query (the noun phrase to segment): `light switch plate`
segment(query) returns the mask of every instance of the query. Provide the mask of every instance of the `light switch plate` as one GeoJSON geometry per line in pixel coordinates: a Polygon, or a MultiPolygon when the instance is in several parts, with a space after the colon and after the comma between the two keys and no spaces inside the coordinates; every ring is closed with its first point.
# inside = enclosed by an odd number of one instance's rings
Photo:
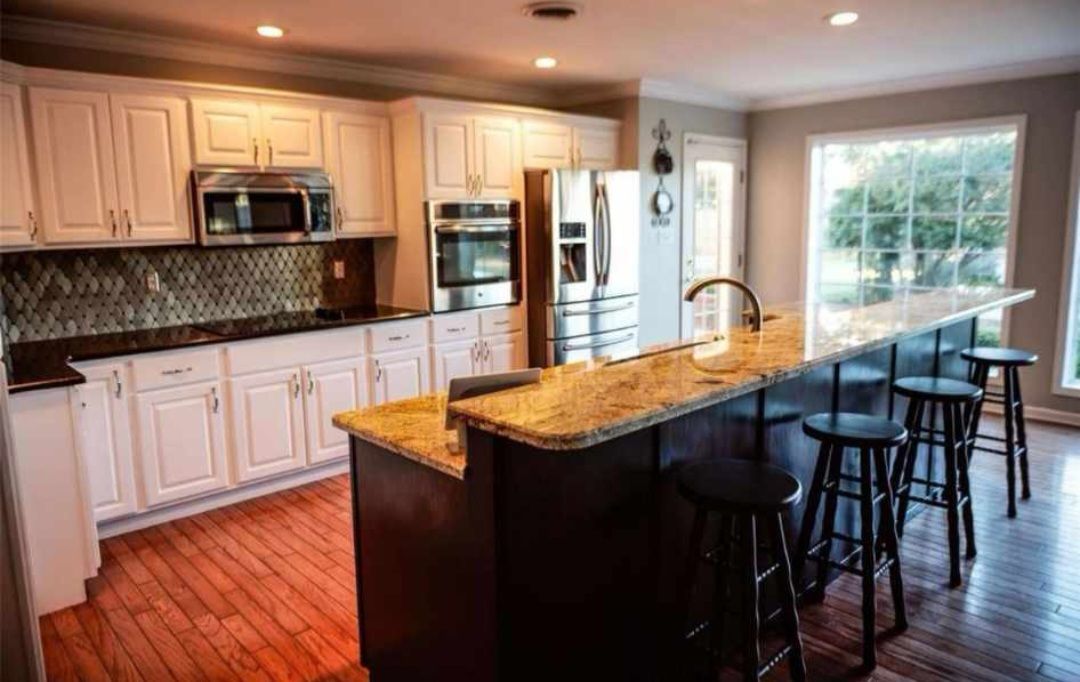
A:
{"type": "Polygon", "coordinates": [[[345,264],[344,260],[333,260],[333,275],[335,279],[340,280],[345,279],[345,264]]]}

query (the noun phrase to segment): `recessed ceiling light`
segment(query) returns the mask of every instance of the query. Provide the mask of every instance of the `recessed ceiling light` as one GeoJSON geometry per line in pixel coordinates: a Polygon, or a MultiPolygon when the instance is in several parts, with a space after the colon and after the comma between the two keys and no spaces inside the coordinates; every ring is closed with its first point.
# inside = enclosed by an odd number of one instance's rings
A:
{"type": "Polygon", "coordinates": [[[261,25],[256,28],[256,31],[260,36],[268,38],[281,38],[285,33],[284,29],[273,25],[261,25]]]}
{"type": "Polygon", "coordinates": [[[545,69],[551,69],[557,67],[558,61],[554,57],[546,56],[536,57],[533,63],[536,68],[545,69]]]}
{"type": "Polygon", "coordinates": [[[824,19],[831,25],[836,27],[852,25],[858,20],[859,16],[857,12],[851,11],[839,11],[829,15],[824,19]]]}

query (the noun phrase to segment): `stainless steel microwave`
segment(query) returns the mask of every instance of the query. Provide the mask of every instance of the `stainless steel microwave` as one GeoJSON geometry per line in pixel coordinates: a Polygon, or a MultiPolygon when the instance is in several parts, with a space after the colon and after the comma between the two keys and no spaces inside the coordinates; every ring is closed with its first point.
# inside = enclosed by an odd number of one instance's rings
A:
{"type": "Polygon", "coordinates": [[[224,169],[220,170],[194,170],[192,176],[196,229],[200,243],[207,246],[253,244],[320,242],[333,240],[335,236],[333,221],[333,188],[329,174],[318,172],[256,172],[224,169]]]}

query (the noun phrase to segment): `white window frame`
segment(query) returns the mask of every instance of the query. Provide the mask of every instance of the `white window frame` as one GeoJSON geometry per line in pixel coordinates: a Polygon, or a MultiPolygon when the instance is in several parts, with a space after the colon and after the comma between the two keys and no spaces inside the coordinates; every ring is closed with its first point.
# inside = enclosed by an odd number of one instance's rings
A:
{"type": "MultiPolygon", "coordinates": [[[[1005,287],[1012,287],[1015,267],[1017,230],[1024,160],[1027,114],[953,121],[930,124],[871,129],[810,135],[806,141],[803,220],[801,240],[802,244],[800,294],[803,301],[809,301],[812,293],[811,283],[815,281],[816,259],[811,261],[810,256],[816,252],[818,246],[810,240],[821,235],[814,235],[814,222],[820,210],[819,198],[814,190],[813,182],[821,162],[820,148],[827,143],[862,143],[921,138],[929,134],[954,134],[959,135],[978,132],[989,132],[995,128],[1015,130],[1017,136],[1014,156],[1005,273],[1005,287]]],[[[1010,325],[1010,312],[1007,307],[1002,314],[1001,345],[1007,345],[1010,325]]]]}
{"type": "Polygon", "coordinates": [[[1057,342],[1054,367],[1054,378],[1052,390],[1056,394],[1073,397],[1080,397],[1080,381],[1073,385],[1066,384],[1065,375],[1067,368],[1075,366],[1076,359],[1073,355],[1076,337],[1080,332],[1080,322],[1071,330],[1068,323],[1070,314],[1075,308],[1077,299],[1080,295],[1080,271],[1074,271],[1080,247],[1080,203],[1077,198],[1080,193],[1080,110],[1076,115],[1074,130],[1071,178],[1069,186],[1068,208],[1066,227],[1065,251],[1063,261],[1061,294],[1059,300],[1059,312],[1057,342]]]}

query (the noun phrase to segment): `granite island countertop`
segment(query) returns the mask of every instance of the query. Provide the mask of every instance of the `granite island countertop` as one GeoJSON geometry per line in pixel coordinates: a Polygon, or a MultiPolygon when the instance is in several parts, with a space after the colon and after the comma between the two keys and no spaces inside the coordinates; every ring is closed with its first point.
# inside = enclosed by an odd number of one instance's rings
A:
{"type": "MultiPolygon", "coordinates": [[[[449,411],[469,426],[547,450],[579,450],[805,373],[818,366],[834,363],[995,309],[1020,303],[1035,296],[1034,289],[977,289],[940,289],[908,294],[896,300],[859,307],[820,303],[766,306],[769,319],[758,334],[743,327],[725,331],[720,340],[634,358],[601,359],[544,370],[540,383],[451,403],[449,411]]],[[[448,459],[447,439],[454,433],[443,430],[445,398],[423,397],[337,415],[334,424],[356,436],[445,471],[446,461],[454,462],[452,474],[462,477],[468,457],[456,452],[448,459]]]]}

